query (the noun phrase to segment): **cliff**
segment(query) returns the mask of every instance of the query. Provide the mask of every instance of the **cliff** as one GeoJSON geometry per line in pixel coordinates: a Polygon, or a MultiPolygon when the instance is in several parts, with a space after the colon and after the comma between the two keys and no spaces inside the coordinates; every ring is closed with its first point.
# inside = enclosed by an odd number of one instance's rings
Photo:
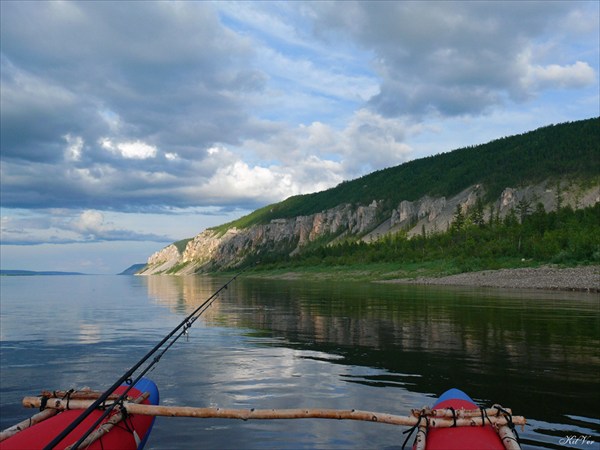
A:
{"type": "MultiPolygon", "coordinates": [[[[385,199],[374,200],[367,205],[354,205],[347,203],[312,214],[287,218],[272,219],[269,223],[252,225],[245,228],[232,227],[225,230],[209,229],[202,232],[189,241],[181,251],[173,243],[149,257],[145,270],[139,271],[139,275],[165,274],[190,274],[234,267],[243,263],[260,259],[264,254],[292,255],[311,245],[327,245],[345,238],[369,242],[379,239],[387,234],[405,230],[409,236],[448,230],[458,206],[465,212],[471,209],[479,199],[487,198],[484,184],[475,184],[448,198],[424,196],[415,201],[403,200],[389,209],[385,209],[385,199]]],[[[540,183],[517,187],[505,187],[499,197],[485,205],[484,221],[493,213],[503,218],[523,200],[534,206],[541,203],[547,211],[556,209],[558,201],[564,206],[568,205],[575,209],[593,205],[600,201],[600,184],[580,184],[569,182],[548,181],[540,183]]]]}
{"type": "Polygon", "coordinates": [[[411,161],[401,165],[380,170],[321,192],[291,197],[277,204],[269,205],[233,222],[203,231],[192,239],[175,242],[151,256],[141,274],[188,274],[230,268],[260,260],[275,260],[344,240],[374,242],[392,233],[405,232],[409,236],[447,231],[455,217],[458,207],[464,213],[478,209],[478,220],[488,220],[491,214],[503,219],[511,210],[534,208],[541,203],[547,212],[569,205],[574,209],[590,206],[600,201],[600,117],[544,127],[524,134],[502,138],[483,144],[411,161]]]}

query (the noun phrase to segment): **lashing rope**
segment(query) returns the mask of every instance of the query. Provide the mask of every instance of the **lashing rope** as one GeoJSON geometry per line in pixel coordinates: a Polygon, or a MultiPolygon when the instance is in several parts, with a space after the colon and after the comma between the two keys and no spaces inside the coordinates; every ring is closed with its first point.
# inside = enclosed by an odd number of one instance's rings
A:
{"type": "Polygon", "coordinates": [[[453,423],[452,427],[456,427],[457,425],[456,409],[451,406],[446,408],[452,412],[453,422],[453,423]]]}
{"type": "MultiPolygon", "coordinates": [[[[488,422],[490,426],[494,426],[494,425],[489,417],[485,408],[481,407],[480,407],[482,426],[482,427],[485,426],[485,420],[487,419],[488,422]]],[[[494,405],[495,408],[498,405],[494,405]]]]}
{"type": "Polygon", "coordinates": [[[49,399],[50,398],[46,396],[42,396],[41,398],[41,402],[39,410],[40,410],[40,412],[46,409],[47,403],[49,399]]]}
{"type": "Polygon", "coordinates": [[[514,435],[515,437],[510,436],[506,436],[504,439],[514,440],[520,447],[520,438],[514,423],[512,419],[512,414],[511,414],[499,405],[492,406],[498,411],[498,415],[502,414],[507,421],[507,425],[514,435]]]}
{"type": "Polygon", "coordinates": [[[426,429],[430,428],[429,427],[429,418],[425,415],[423,413],[419,414],[417,423],[414,426],[407,430],[402,433],[404,434],[408,434],[402,445],[402,450],[404,450],[406,444],[409,440],[416,429],[418,429],[421,424],[421,420],[425,419],[426,425],[426,429]]]}
{"type": "Polygon", "coordinates": [[[76,391],[73,389],[69,389],[62,398],[63,402],[66,398],[66,408],[64,409],[68,410],[70,409],[69,406],[72,393],[76,391]]]}

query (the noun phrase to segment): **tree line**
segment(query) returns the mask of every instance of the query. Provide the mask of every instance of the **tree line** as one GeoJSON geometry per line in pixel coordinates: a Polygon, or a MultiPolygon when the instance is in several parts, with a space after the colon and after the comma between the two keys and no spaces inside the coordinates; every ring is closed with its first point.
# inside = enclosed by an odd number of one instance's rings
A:
{"type": "Polygon", "coordinates": [[[319,265],[355,265],[381,263],[409,264],[443,260],[452,261],[458,270],[463,271],[497,268],[508,260],[517,261],[525,260],[529,265],[537,263],[576,264],[600,263],[600,203],[590,207],[574,210],[570,206],[562,207],[555,211],[546,211],[541,203],[532,205],[524,201],[502,218],[495,214],[484,214],[483,203],[479,202],[467,212],[457,207],[452,224],[447,231],[421,234],[409,238],[406,231],[386,235],[377,241],[371,243],[349,240],[332,245],[311,246],[293,257],[284,250],[261,255],[262,265],[271,268],[312,266],[319,265]]]}

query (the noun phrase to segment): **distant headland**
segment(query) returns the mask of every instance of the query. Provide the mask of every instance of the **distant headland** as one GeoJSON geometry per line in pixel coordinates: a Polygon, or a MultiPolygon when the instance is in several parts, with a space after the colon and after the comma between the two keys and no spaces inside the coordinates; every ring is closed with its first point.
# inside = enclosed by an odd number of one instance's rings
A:
{"type": "Polygon", "coordinates": [[[146,265],[145,263],[137,263],[139,264],[134,264],[126,269],[117,275],[134,275],[139,271],[143,269],[146,265]]]}
{"type": "Polygon", "coordinates": [[[76,272],[49,271],[41,271],[19,270],[0,270],[0,276],[37,276],[41,275],[48,276],[73,275],[85,275],[84,273],[76,272]]]}

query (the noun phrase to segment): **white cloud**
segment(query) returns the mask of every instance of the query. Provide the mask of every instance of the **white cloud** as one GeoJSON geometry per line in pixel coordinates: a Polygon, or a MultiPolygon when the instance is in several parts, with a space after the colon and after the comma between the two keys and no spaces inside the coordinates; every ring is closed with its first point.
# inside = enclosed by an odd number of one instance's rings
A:
{"type": "Polygon", "coordinates": [[[217,146],[214,146],[207,149],[207,154],[211,155],[215,155],[223,151],[223,149],[217,146]]]}
{"type": "Polygon", "coordinates": [[[127,223],[131,228],[118,227],[114,222],[105,218],[105,213],[95,210],[74,211],[60,208],[54,209],[31,211],[2,208],[1,232],[3,245],[36,245],[44,243],[87,243],[105,241],[142,241],[167,242],[171,239],[165,235],[161,236],[151,232],[136,231],[132,228],[140,228],[140,224],[133,220],[126,220],[118,215],[114,216],[122,222],[127,223]]]}
{"type": "Polygon", "coordinates": [[[356,175],[361,174],[385,167],[394,166],[406,161],[410,158],[412,149],[405,141],[407,132],[411,130],[402,119],[388,118],[382,116],[367,109],[360,109],[354,116],[343,133],[343,139],[346,144],[347,152],[344,158],[351,170],[356,175]]]}
{"type": "Polygon", "coordinates": [[[141,159],[154,158],[157,153],[157,148],[138,140],[134,142],[124,142],[117,145],[117,148],[121,153],[123,157],[133,159],[141,159]]]}
{"type": "Polygon", "coordinates": [[[104,137],[99,140],[99,145],[103,148],[107,150],[114,151],[112,152],[116,151],[116,148],[110,138],[104,137]]]}
{"type": "Polygon", "coordinates": [[[68,144],[65,153],[65,159],[72,161],[80,161],[84,144],[83,138],[79,136],[73,136],[70,134],[66,134],[64,138],[68,144]]]}
{"type": "Polygon", "coordinates": [[[234,161],[227,165],[220,168],[208,182],[198,186],[185,189],[186,195],[196,195],[210,198],[219,197],[223,199],[245,199],[251,203],[271,203],[279,201],[290,196],[323,190],[338,184],[342,179],[334,174],[340,170],[339,164],[328,160],[322,160],[313,155],[293,166],[251,166],[241,160],[234,161]]]}
{"type": "Polygon", "coordinates": [[[302,124],[294,129],[281,129],[278,133],[273,132],[269,139],[260,141],[248,140],[241,145],[245,148],[252,150],[265,159],[269,155],[278,162],[282,169],[298,176],[305,173],[302,169],[315,157],[322,165],[313,168],[316,172],[314,177],[304,176],[295,179],[303,192],[317,180],[323,180],[320,184],[326,188],[331,187],[343,180],[357,177],[371,171],[399,164],[409,159],[411,155],[411,148],[405,141],[407,137],[419,131],[421,127],[406,124],[405,119],[385,117],[364,107],[354,113],[343,129],[337,129],[327,124],[317,121],[307,125],[302,124]],[[331,162],[330,166],[324,162],[331,162]]]}
{"type": "Polygon", "coordinates": [[[108,228],[104,223],[104,217],[102,213],[98,211],[90,210],[86,210],[79,215],[73,222],[74,229],[83,234],[88,235],[88,234],[93,236],[95,235],[104,233],[108,228]]]}
{"type": "Polygon", "coordinates": [[[525,77],[524,81],[524,85],[538,89],[545,88],[578,88],[591,85],[597,81],[597,75],[593,68],[586,62],[578,61],[571,65],[563,65],[553,64],[545,66],[536,65],[530,67],[528,72],[525,77]]]}
{"type": "Polygon", "coordinates": [[[127,141],[115,143],[109,138],[104,137],[100,141],[101,147],[112,152],[113,153],[118,154],[127,159],[142,159],[155,158],[157,154],[157,147],[145,143],[139,140],[133,141],[127,141]]]}

